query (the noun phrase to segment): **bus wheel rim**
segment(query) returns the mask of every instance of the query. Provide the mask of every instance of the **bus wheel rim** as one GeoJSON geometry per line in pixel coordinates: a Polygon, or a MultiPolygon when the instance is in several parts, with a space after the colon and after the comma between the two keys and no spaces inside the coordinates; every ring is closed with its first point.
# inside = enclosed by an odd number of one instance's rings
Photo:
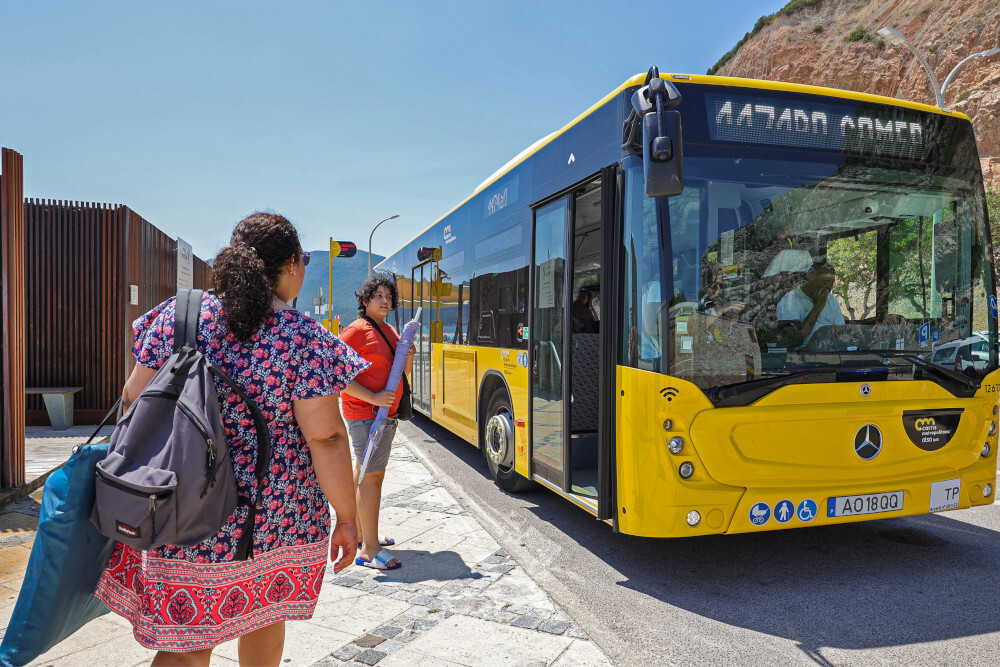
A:
{"type": "Polygon", "coordinates": [[[513,442],[513,429],[509,414],[505,412],[499,412],[491,417],[486,428],[487,435],[486,440],[487,455],[492,462],[501,468],[509,468],[512,460],[513,442]]]}

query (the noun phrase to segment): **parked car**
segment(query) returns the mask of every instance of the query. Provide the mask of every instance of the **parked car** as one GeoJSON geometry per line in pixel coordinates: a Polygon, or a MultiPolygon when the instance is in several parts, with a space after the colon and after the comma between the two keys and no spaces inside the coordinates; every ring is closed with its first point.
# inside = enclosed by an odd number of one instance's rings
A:
{"type": "Polygon", "coordinates": [[[930,355],[929,361],[938,365],[950,367],[971,377],[979,378],[984,374],[989,360],[989,344],[986,338],[977,334],[965,339],[942,344],[930,355]]]}

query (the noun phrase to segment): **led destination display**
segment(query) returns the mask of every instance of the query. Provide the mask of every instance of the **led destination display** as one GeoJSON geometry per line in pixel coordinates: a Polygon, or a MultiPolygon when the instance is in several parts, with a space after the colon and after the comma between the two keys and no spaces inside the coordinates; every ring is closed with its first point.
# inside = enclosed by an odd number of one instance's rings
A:
{"type": "Polygon", "coordinates": [[[862,107],[804,102],[790,103],[772,98],[707,93],[706,98],[709,133],[712,140],[733,142],[831,150],[870,155],[917,158],[924,157],[924,127],[918,114],[899,109],[881,109],[875,113],[862,107]]]}

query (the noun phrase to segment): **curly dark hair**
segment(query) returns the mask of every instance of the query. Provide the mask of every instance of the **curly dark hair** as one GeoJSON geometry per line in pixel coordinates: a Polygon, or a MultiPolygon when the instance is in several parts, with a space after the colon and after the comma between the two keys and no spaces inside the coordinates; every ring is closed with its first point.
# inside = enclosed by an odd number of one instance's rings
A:
{"type": "Polygon", "coordinates": [[[394,311],[398,306],[398,290],[394,279],[390,278],[386,273],[375,273],[363,282],[356,294],[358,305],[358,317],[361,318],[365,317],[367,304],[376,293],[379,287],[386,287],[390,292],[392,301],[391,306],[394,311]]]}
{"type": "Polygon", "coordinates": [[[219,252],[213,264],[212,278],[218,294],[225,303],[225,315],[227,327],[239,341],[249,341],[270,315],[274,290],[286,263],[302,253],[297,231],[285,217],[273,213],[255,212],[239,222],[232,233],[230,245],[219,252]]]}

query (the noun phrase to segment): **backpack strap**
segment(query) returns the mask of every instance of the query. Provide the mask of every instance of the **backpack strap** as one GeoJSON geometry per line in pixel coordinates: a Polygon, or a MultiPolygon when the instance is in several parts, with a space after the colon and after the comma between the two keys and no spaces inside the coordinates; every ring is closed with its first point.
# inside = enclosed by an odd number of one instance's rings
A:
{"type": "Polygon", "coordinates": [[[266,472],[270,468],[271,448],[271,438],[262,413],[257,404],[240,386],[206,357],[206,364],[211,373],[221,380],[240,397],[249,409],[257,437],[257,454],[255,468],[257,495],[256,502],[240,497],[238,503],[250,507],[242,528],[242,534],[237,546],[235,557],[238,560],[245,560],[252,555],[254,529],[257,510],[262,504],[262,489],[266,472]]]}
{"type": "Polygon", "coordinates": [[[394,346],[390,342],[388,338],[377,323],[373,319],[366,315],[362,317],[365,320],[374,327],[374,328],[386,343],[389,347],[394,356],[396,351],[394,346]]]}
{"type": "Polygon", "coordinates": [[[183,343],[179,346],[197,349],[197,330],[201,309],[203,290],[179,289],[176,297],[174,327],[174,350],[179,349],[178,342],[183,343]]]}

